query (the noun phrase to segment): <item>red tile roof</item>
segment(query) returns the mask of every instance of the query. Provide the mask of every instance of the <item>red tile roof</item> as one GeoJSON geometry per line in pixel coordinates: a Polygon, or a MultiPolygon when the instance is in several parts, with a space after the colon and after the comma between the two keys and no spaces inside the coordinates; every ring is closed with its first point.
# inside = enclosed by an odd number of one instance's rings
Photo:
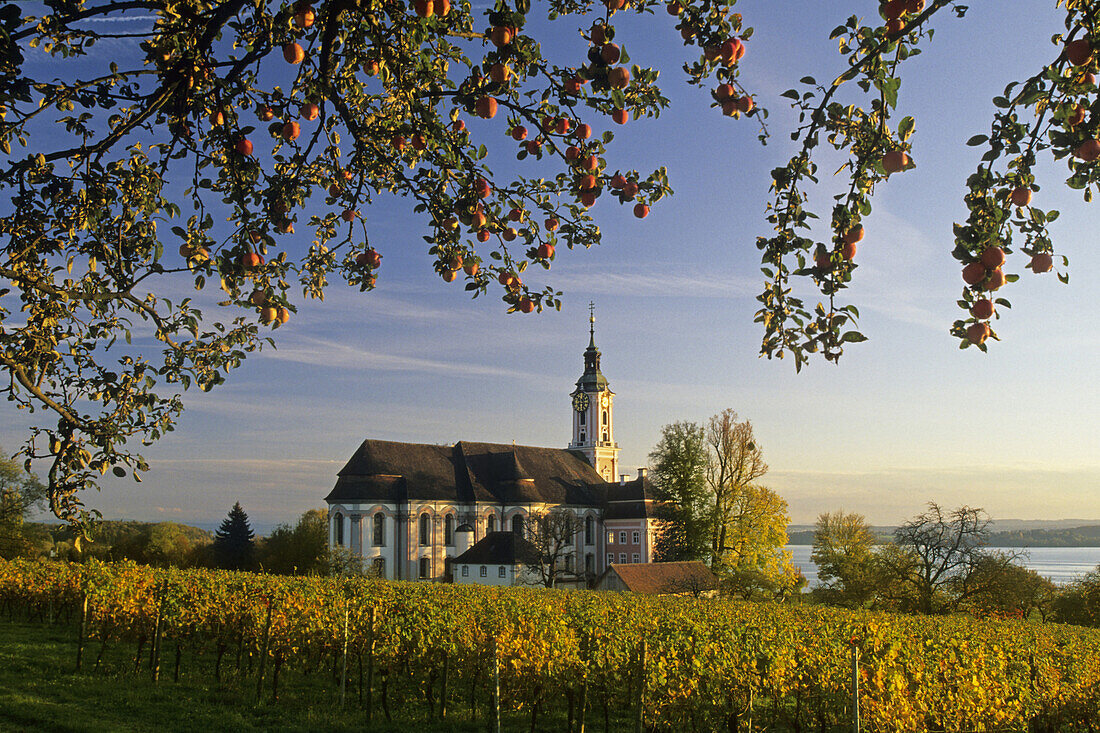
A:
{"type": "MultiPolygon", "coordinates": [[[[628,589],[634,593],[661,594],[693,593],[717,589],[718,582],[716,577],[705,564],[699,561],[682,561],[680,562],[621,564],[612,564],[605,572],[605,577],[614,572],[628,589]]],[[[596,585],[603,586],[603,577],[596,585]]]]}

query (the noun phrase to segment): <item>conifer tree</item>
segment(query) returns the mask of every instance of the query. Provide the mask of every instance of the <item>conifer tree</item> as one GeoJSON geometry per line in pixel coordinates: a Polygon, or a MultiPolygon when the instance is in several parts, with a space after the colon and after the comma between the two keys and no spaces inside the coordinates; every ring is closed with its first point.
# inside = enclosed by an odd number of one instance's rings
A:
{"type": "Polygon", "coordinates": [[[213,549],[216,563],[221,568],[236,570],[243,570],[252,568],[254,544],[253,540],[254,534],[250,526],[248,517],[238,501],[236,502],[215,534],[213,549]]]}

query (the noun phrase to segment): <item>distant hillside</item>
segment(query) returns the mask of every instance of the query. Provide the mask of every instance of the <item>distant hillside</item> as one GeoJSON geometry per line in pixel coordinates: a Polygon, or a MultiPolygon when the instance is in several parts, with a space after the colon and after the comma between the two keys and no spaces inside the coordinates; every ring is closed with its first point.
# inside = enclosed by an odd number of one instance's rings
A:
{"type": "MultiPolygon", "coordinates": [[[[989,543],[991,547],[1100,547],[1100,522],[1086,522],[1079,524],[1082,520],[1004,520],[993,523],[1000,531],[991,532],[989,543]],[[1012,529],[1002,529],[1008,524],[1012,529]]],[[[788,530],[788,545],[813,545],[814,530],[804,525],[791,525],[788,530]]],[[[892,541],[894,527],[877,526],[871,529],[879,543],[892,541]]]]}
{"type": "MultiPolygon", "coordinates": [[[[812,545],[814,538],[814,530],[812,526],[804,525],[790,525],[788,528],[788,544],[793,545],[812,545]]],[[[888,542],[892,540],[895,527],[891,526],[872,526],[871,530],[877,542],[882,543],[888,542]]]]}
{"type": "Polygon", "coordinates": [[[1100,525],[1093,525],[1059,529],[1023,529],[991,533],[989,545],[995,547],[1100,547],[1100,525]]]}

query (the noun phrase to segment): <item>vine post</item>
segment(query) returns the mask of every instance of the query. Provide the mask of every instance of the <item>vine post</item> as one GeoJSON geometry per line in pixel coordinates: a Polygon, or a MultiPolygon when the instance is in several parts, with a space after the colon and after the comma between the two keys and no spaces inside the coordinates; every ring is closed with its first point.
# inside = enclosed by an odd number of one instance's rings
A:
{"type": "Polygon", "coordinates": [[[88,597],[87,591],[82,596],[80,623],[79,628],[76,661],[76,671],[80,673],[81,669],[84,647],[87,635],[88,597]]]}
{"type": "Polygon", "coordinates": [[[646,682],[647,646],[647,642],[644,638],[640,643],[640,648],[638,662],[636,695],[635,700],[636,710],[635,723],[634,727],[635,733],[641,733],[644,729],[644,697],[646,682]]]}
{"type": "Polygon", "coordinates": [[[860,733],[861,727],[860,722],[859,699],[859,649],[853,638],[851,645],[851,703],[852,725],[853,733],[860,733]]]}
{"type": "Polygon", "coordinates": [[[266,662],[268,654],[272,616],[272,599],[270,595],[266,598],[266,616],[261,644],[259,670],[258,668],[256,700],[257,704],[262,703],[262,692],[265,673],[266,662]]]}
{"type": "Polygon", "coordinates": [[[499,668],[500,664],[499,651],[497,641],[494,637],[492,644],[493,670],[493,685],[491,715],[491,729],[492,733],[500,733],[501,728],[500,717],[500,689],[499,668]]]}
{"type": "Polygon", "coordinates": [[[373,709],[373,700],[372,696],[373,690],[374,665],[375,627],[377,615],[377,606],[372,606],[370,613],[367,641],[367,662],[366,685],[366,704],[367,722],[370,723],[372,719],[373,709]]]}
{"type": "Polygon", "coordinates": [[[348,638],[348,630],[350,607],[350,599],[345,605],[343,633],[342,666],[340,684],[340,705],[342,710],[345,706],[346,700],[347,672],[348,638]]]}

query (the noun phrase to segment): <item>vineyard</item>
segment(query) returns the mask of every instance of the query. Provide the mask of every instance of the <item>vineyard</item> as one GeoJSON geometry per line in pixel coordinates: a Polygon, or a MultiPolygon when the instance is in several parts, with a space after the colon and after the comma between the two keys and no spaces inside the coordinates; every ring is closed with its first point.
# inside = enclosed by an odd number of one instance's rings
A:
{"type": "Polygon", "coordinates": [[[753,604],[719,600],[391,582],[362,578],[286,577],[204,570],[157,569],[126,563],[84,565],[0,560],[0,614],[8,619],[27,618],[71,623],[74,667],[94,675],[106,650],[127,649],[135,664],[165,685],[179,678],[181,666],[200,653],[215,661],[207,673],[213,683],[247,659],[256,702],[277,701],[281,676],[289,672],[333,676],[328,698],[360,706],[377,719],[399,721],[416,709],[417,720],[447,718],[489,722],[502,711],[511,721],[520,715],[532,731],[550,719],[550,710],[571,729],[603,730],[610,720],[630,720],[646,730],[851,730],[852,658],[858,655],[858,703],[864,731],[1100,730],[1100,631],[1060,625],[950,617],[918,617],[801,606],[753,604]]]}

